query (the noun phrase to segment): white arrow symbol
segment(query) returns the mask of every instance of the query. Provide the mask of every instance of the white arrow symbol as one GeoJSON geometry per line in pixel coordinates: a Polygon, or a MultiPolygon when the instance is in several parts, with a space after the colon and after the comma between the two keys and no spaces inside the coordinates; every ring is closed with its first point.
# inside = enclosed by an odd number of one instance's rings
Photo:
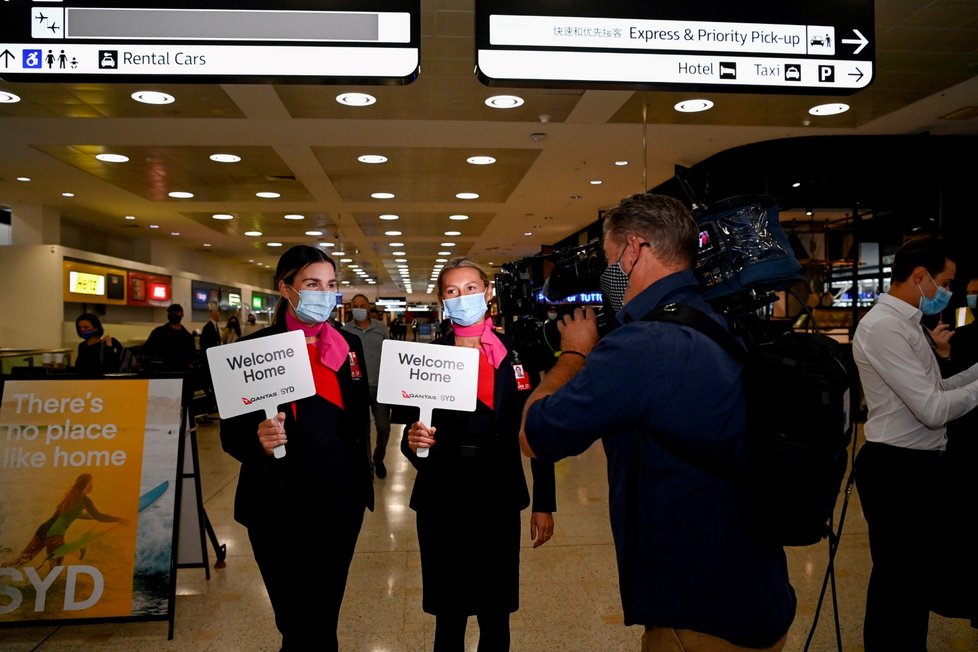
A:
{"type": "Polygon", "coordinates": [[[853,31],[858,37],[858,39],[842,39],[841,42],[844,43],[855,44],[859,44],[859,48],[858,46],[852,54],[858,54],[869,42],[857,29],[853,29],[853,31]]]}

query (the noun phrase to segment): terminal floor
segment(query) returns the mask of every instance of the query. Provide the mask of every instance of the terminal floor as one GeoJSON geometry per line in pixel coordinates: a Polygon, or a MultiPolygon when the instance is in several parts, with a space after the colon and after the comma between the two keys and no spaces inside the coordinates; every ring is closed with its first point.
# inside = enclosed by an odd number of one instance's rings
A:
{"type": "MultiPolygon", "coordinates": [[[[200,424],[198,438],[203,501],[219,540],[228,546],[227,567],[213,570],[208,581],[202,568],[178,570],[174,636],[167,641],[167,622],[151,622],[0,628],[0,650],[8,652],[80,650],[183,651],[277,651],[280,642],[269,605],[244,529],[232,520],[232,504],[238,469],[235,461],[221,451],[216,424],[200,424]]],[[[557,466],[558,498],[557,528],[554,540],[534,551],[524,524],[521,576],[521,609],[511,618],[513,651],[639,651],[641,628],[623,626],[607,507],[607,487],[603,449],[598,444],[579,457],[564,460],[557,466]]],[[[414,513],[407,507],[414,471],[397,450],[397,436],[392,436],[387,458],[389,473],[385,480],[375,480],[377,510],[366,515],[349,579],[339,627],[340,649],[346,652],[420,652],[432,649],[434,618],[421,611],[421,581],[414,513]]],[[[862,651],[862,620],[870,563],[866,529],[856,492],[852,490],[834,574],[843,650],[862,651]]],[[[827,542],[788,550],[791,578],[799,598],[799,609],[784,650],[792,652],[804,650],[826,569],[827,542]]],[[[931,616],[928,648],[932,651],[978,651],[978,633],[967,621],[931,616]]],[[[837,650],[831,595],[827,595],[810,648],[814,651],[837,650]]],[[[475,652],[479,627],[470,619],[466,651],[475,652]]],[[[213,549],[207,549],[213,565],[213,549]]]]}

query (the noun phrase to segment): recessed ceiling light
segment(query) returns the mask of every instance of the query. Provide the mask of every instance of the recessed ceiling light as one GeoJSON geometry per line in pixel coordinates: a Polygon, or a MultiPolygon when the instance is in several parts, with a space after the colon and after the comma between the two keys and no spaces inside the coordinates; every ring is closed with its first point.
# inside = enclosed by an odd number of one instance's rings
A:
{"type": "Polygon", "coordinates": [[[262,198],[266,198],[270,199],[274,198],[278,198],[281,196],[280,193],[269,191],[264,191],[255,193],[257,197],[262,198]]]}
{"type": "Polygon", "coordinates": [[[17,95],[7,91],[0,91],[0,103],[15,103],[20,102],[21,98],[17,95]]]}
{"type": "Polygon", "coordinates": [[[105,153],[101,154],[98,154],[94,157],[97,159],[104,162],[117,163],[123,163],[129,161],[129,157],[118,154],[105,153]]]}
{"type": "Polygon", "coordinates": [[[212,218],[216,220],[230,220],[234,219],[234,216],[230,214],[214,214],[213,213],[212,218]]]}
{"type": "Polygon", "coordinates": [[[283,243],[279,242],[268,242],[267,245],[269,247],[281,247],[283,243]]]}
{"type": "Polygon", "coordinates": [[[284,214],[284,219],[297,221],[305,219],[304,215],[298,214],[286,214],[285,216],[284,214]]]}
{"type": "Polygon", "coordinates": [[[377,283],[376,282],[376,281],[371,279],[367,279],[367,283],[372,285],[377,283]]]}
{"type": "Polygon", "coordinates": [[[406,263],[408,259],[404,258],[395,258],[394,261],[396,263],[406,263]]]}
{"type": "Polygon", "coordinates": [[[447,259],[445,258],[436,258],[435,261],[437,263],[443,263],[447,262],[447,259]]]}
{"type": "Polygon", "coordinates": [[[153,91],[139,91],[132,93],[131,98],[138,102],[147,104],[162,105],[173,103],[175,101],[175,97],[165,93],[153,91]]]}
{"type": "Polygon", "coordinates": [[[135,220],[136,218],[136,217],[131,215],[128,215],[124,216],[124,219],[129,220],[135,220]]]}
{"type": "Polygon", "coordinates": [[[216,162],[225,163],[235,163],[241,161],[241,157],[233,154],[221,153],[217,153],[210,155],[209,159],[216,162]]]}
{"type": "Polygon", "coordinates": [[[311,230],[305,232],[306,237],[307,236],[319,236],[323,235],[323,232],[318,230],[311,230]]]}
{"type": "Polygon", "coordinates": [[[523,235],[526,236],[531,236],[534,234],[531,232],[524,232],[523,235]]]}
{"type": "Polygon", "coordinates": [[[367,154],[359,156],[357,160],[363,163],[368,164],[379,164],[387,162],[388,158],[385,156],[377,154],[367,154]]]}
{"type": "Polygon", "coordinates": [[[801,183],[799,182],[794,182],[792,185],[793,188],[796,188],[800,187],[801,183]]]}
{"type": "Polygon", "coordinates": [[[479,194],[472,192],[462,192],[456,194],[456,198],[466,200],[479,199],[479,194]]]}
{"type": "Polygon", "coordinates": [[[258,231],[247,231],[243,233],[245,234],[243,235],[253,237],[258,237],[262,235],[262,232],[258,231]]]}
{"type": "Polygon", "coordinates": [[[399,219],[399,216],[394,214],[384,214],[379,216],[380,221],[381,220],[390,221],[394,221],[399,219]]]}
{"type": "Polygon", "coordinates": [[[206,248],[208,248],[212,246],[211,243],[202,243],[202,246],[206,248]]]}
{"type": "Polygon", "coordinates": [[[359,107],[371,105],[375,103],[377,99],[373,96],[365,93],[353,92],[348,93],[343,93],[336,96],[336,101],[345,105],[359,107]]]}
{"type": "Polygon", "coordinates": [[[333,255],[338,256],[344,256],[346,252],[337,250],[333,252],[333,255]]]}
{"type": "Polygon", "coordinates": [[[386,192],[375,192],[371,193],[371,197],[377,199],[392,199],[395,197],[394,193],[386,192]]]}
{"type": "Polygon", "coordinates": [[[439,256],[451,256],[452,254],[452,252],[448,251],[440,251],[438,252],[437,252],[439,256]]]}
{"type": "Polygon", "coordinates": [[[61,193],[63,197],[70,198],[75,197],[75,194],[71,192],[64,192],[62,193],[61,193]]]}
{"type": "Polygon", "coordinates": [[[186,199],[195,197],[193,193],[182,191],[174,191],[167,194],[172,198],[186,199]]]}
{"type": "Polygon", "coordinates": [[[323,242],[319,243],[319,246],[326,248],[330,248],[335,247],[335,243],[331,242],[323,242]]]}
{"type": "Polygon", "coordinates": [[[31,178],[27,177],[17,177],[16,180],[20,182],[30,182],[31,180],[31,178]]]}
{"type": "Polygon", "coordinates": [[[714,105],[713,101],[706,99],[690,99],[678,103],[673,107],[677,112],[692,113],[705,111],[711,109],[714,105]]]}
{"type": "Polygon", "coordinates": [[[627,166],[630,162],[626,160],[618,160],[614,162],[615,167],[616,166],[620,166],[618,167],[627,166]]]}
{"type": "Polygon", "coordinates": [[[604,182],[601,180],[595,179],[588,182],[592,185],[600,185],[604,182]]]}
{"type": "Polygon", "coordinates": [[[449,236],[457,236],[461,235],[461,231],[446,231],[445,230],[444,235],[449,236]]]}
{"type": "Polygon", "coordinates": [[[341,258],[340,261],[342,263],[349,263],[353,261],[353,259],[351,258],[341,258]]]}
{"type": "Polygon", "coordinates": [[[809,114],[817,116],[826,116],[840,114],[849,110],[849,105],[844,103],[829,103],[825,104],[814,106],[809,109],[809,114]]]}
{"type": "Polygon", "coordinates": [[[159,225],[154,224],[150,224],[149,227],[151,229],[158,229],[159,227],[159,225]]]}
{"type": "Polygon", "coordinates": [[[399,264],[395,266],[398,269],[408,269],[409,266],[406,264],[399,264]]]}
{"type": "Polygon", "coordinates": [[[406,252],[402,251],[394,251],[393,250],[392,255],[398,256],[402,256],[406,255],[406,252]]]}
{"type": "Polygon", "coordinates": [[[389,231],[385,231],[384,234],[386,236],[398,236],[402,235],[402,231],[391,230],[389,231]]]}
{"type": "Polygon", "coordinates": [[[445,247],[455,247],[457,243],[451,242],[443,242],[438,246],[445,247]]]}
{"type": "Polygon", "coordinates": [[[468,215],[467,215],[458,214],[449,216],[450,221],[451,220],[458,221],[464,221],[469,219],[468,215]]]}
{"type": "Polygon", "coordinates": [[[171,232],[170,235],[173,236],[180,236],[180,232],[171,232]]]}
{"type": "Polygon", "coordinates": [[[504,109],[515,108],[523,105],[524,101],[521,97],[513,95],[498,95],[489,97],[485,100],[485,104],[491,108],[504,109]]]}
{"type": "Polygon", "coordinates": [[[350,281],[346,280],[345,280],[340,283],[343,285],[350,285],[350,281]]]}
{"type": "Polygon", "coordinates": [[[471,156],[466,159],[468,163],[475,165],[490,165],[496,163],[496,158],[489,156],[481,155],[479,156],[471,156]]]}

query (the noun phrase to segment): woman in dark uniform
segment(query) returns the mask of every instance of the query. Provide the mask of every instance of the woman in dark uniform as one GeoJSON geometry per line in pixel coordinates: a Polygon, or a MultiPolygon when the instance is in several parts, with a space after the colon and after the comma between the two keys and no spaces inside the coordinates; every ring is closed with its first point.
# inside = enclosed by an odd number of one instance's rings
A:
{"type": "Polygon", "coordinates": [[[282,254],[276,269],[276,283],[281,296],[271,325],[244,339],[253,339],[298,330],[304,331],[317,394],[279,405],[276,418],[266,419],[261,411],[221,421],[220,433],[223,449],[241,462],[233,517],[245,526],[275,614],[276,626],[282,634],[282,650],[337,650],[336,629],[347,576],[366,508],[373,509],[373,492],[369,450],[369,393],[360,339],[333,328],[328,319],[335,305],[337,284],[334,261],[316,247],[297,245],[282,254]],[[286,445],[286,455],[278,459],[272,452],[280,445],[286,445]],[[317,522],[327,525],[329,536],[318,536],[317,522]]]}
{"type": "MultiPolygon", "coordinates": [[[[480,631],[479,652],[508,651],[510,641],[509,616],[519,608],[520,512],[530,504],[518,443],[522,409],[534,381],[507,337],[495,333],[486,314],[491,290],[486,273],[469,259],[457,258],[446,263],[439,276],[439,293],[453,328],[451,333],[436,340],[435,344],[477,348],[480,352],[477,407],[474,412],[435,410],[431,425],[416,421],[409,408],[398,408],[392,421],[412,424],[404,429],[400,448],[418,471],[409,505],[415,510],[422,568],[424,612],[436,615],[434,652],[462,652],[468,617],[476,614],[480,631]],[[426,457],[419,457],[418,450],[429,449],[426,457]]],[[[533,502],[530,532],[535,548],[552,538],[554,524],[555,488],[553,465],[531,459],[533,502]]]]}

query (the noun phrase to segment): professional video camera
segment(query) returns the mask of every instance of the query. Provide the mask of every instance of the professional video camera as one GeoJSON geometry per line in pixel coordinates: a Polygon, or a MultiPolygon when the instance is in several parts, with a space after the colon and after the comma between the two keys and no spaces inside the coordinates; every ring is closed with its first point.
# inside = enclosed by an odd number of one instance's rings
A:
{"type": "Polygon", "coordinates": [[[595,311],[600,336],[606,334],[614,327],[613,313],[606,304],[600,288],[600,276],[607,264],[599,241],[582,246],[558,249],[552,252],[518,260],[504,265],[494,279],[499,309],[506,321],[506,332],[514,338],[517,349],[526,360],[537,369],[546,370],[553,366],[560,348],[560,338],[556,320],[547,320],[545,314],[555,308],[560,316],[586,304],[595,311]]]}

